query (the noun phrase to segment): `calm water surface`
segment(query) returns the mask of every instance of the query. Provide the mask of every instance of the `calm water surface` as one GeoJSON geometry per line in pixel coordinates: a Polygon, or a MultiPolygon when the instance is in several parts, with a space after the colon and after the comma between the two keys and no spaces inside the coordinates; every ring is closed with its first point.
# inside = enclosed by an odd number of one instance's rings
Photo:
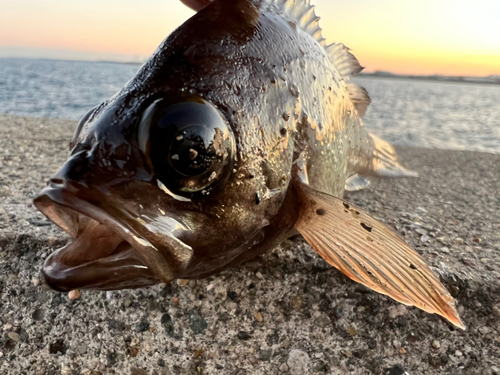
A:
{"type": "MultiPolygon", "coordinates": [[[[355,80],[368,90],[372,99],[372,103],[364,119],[366,127],[375,134],[395,144],[447,149],[461,149],[500,153],[500,86],[373,78],[360,77],[355,80]]],[[[86,111],[117,92],[138,70],[138,66],[113,63],[60,61],[54,60],[15,59],[0,59],[0,114],[11,114],[36,117],[79,119],[86,111]]]]}
{"type": "Polygon", "coordinates": [[[500,85],[488,85],[409,80],[368,78],[356,78],[357,82],[367,89],[373,101],[364,118],[365,125],[373,133],[395,144],[418,146],[433,148],[470,150],[500,153],[500,85]]]}

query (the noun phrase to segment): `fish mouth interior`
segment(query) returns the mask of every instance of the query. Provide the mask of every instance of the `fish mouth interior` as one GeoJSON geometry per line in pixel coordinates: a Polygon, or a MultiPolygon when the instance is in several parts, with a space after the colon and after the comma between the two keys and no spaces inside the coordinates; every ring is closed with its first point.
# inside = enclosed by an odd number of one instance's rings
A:
{"type": "Polygon", "coordinates": [[[81,288],[108,290],[128,289],[149,286],[159,283],[160,281],[147,266],[139,253],[116,229],[111,220],[107,219],[101,214],[92,214],[99,211],[86,202],[79,202],[79,212],[56,202],[46,195],[40,195],[34,202],[38,209],[46,216],[65,231],[72,237],[72,241],[49,256],[43,265],[42,272],[48,285],[55,290],[66,291],[81,288]]]}

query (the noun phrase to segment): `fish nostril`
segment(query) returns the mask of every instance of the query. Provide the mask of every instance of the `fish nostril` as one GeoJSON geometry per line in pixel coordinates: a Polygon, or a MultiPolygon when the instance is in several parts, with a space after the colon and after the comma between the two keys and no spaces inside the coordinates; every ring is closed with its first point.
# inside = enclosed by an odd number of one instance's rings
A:
{"type": "Polygon", "coordinates": [[[51,178],[50,181],[51,184],[59,185],[63,185],[64,184],[64,180],[59,178],[51,178]]]}

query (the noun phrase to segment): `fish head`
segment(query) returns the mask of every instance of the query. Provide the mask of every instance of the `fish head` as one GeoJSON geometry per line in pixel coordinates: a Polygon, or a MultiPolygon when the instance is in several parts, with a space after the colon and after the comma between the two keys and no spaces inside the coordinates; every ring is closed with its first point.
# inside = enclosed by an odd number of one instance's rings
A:
{"type": "Polygon", "coordinates": [[[262,229],[268,226],[280,205],[285,188],[272,193],[266,185],[266,168],[255,168],[258,157],[237,157],[238,144],[231,124],[226,115],[211,102],[198,96],[157,92],[149,97],[127,92],[103,104],[82,119],[71,142],[71,156],[33,201],[38,209],[73,238],[69,244],[50,255],[43,266],[43,273],[49,285],[58,290],[85,288],[109,290],[147,286],[162,282],[167,283],[184,275],[203,274],[220,268],[263,239],[262,229]]]}
{"type": "Polygon", "coordinates": [[[70,145],[71,153],[69,159],[33,201],[38,209],[73,238],[69,244],[53,253],[45,262],[43,272],[49,285],[58,290],[85,288],[109,290],[141,287],[182,278],[206,277],[225,268],[272,237],[277,238],[275,233],[294,227],[289,219],[285,228],[276,223],[281,222],[279,213],[287,196],[293,149],[292,137],[280,135],[280,129],[268,131],[261,127],[265,119],[259,106],[254,105],[262,93],[248,79],[251,66],[224,57],[242,53],[242,47],[255,32],[255,11],[234,10],[235,15],[245,14],[246,22],[223,23],[219,18],[229,19],[226,8],[214,3],[189,20],[166,39],[130,82],[113,97],[89,112],[80,122],[70,145]],[[239,85],[247,91],[237,94],[234,88],[239,85]]]}

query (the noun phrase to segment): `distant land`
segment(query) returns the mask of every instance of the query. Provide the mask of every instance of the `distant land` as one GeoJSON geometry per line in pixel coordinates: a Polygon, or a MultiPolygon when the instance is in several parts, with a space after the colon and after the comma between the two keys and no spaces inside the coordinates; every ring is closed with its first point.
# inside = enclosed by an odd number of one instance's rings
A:
{"type": "MultiPolygon", "coordinates": [[[[377,71],[373,73],[362,73],[358,75],[361,77],[390,78],[395,79],[401,79],[424,80],[429,81],[452,82],[468,83],[479,84],[487,84],[500,85],[500,75],[493,75],[485,77],[452,76],[432,75],[401,75],[383,71],[377,71]]],[[[122,64],[137,65],[141,65],[144,63],[132,62],[122,62],[122,64]]],[[[115,63],[116,62],[110,61],[100,61],[105,62],[115,63]]]]}
{"type": "Polygon", "coordinates": [[[362,73],[358,75],[362,77],[389,78],[398,79],[427,80],[445,82],[475,83],[486,84],[495,84],[500,85],[500,75],[493,75],[485,77],[476,77],[454,76],[431,75],[427,76],[405,75],[400,75],[389,72],[381,71],[377,71],[373,73],[362,73]]]}
{"type": "MultiPolygon", "coordinates": [[[[500,75],[496,74],[485,77],[454,76],[432,75],[402,75],[384,71],[376,71],[372,73],[362,73],[357,76],[361,77],[374,78],[399,79],[405,79],[429,81],[448,82],[470,83],[473,84],[481,84],[500,85],[500,75]]],[[[145,61],[141,62],[128,61],[98,60],[58,59],[44,58],[11,57],[0,57],[0,59],[21,59],[44,60],[51,60],[83,62],[88,62],[117,64],[134,65],[139,66],[143,65],[145,61]]]]}

